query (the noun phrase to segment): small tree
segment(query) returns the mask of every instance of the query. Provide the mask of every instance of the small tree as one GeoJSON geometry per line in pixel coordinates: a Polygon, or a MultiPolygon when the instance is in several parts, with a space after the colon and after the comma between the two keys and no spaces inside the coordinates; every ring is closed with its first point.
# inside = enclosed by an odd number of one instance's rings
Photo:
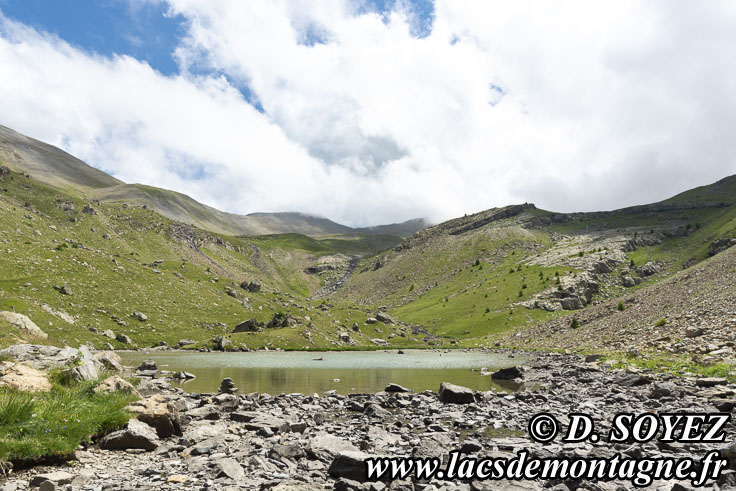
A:
{"type": "Polygon", "coordinates": [[[618,304],[617,309],[618,307],[618,311],[624,311],[626,308],[623,302],[621,300],[618,304]]]}
{"type": "Polygon", "coordinates": [[[570,327],[573,329],[577,329],[580,325],[579,322],[576,317],[573,317],[570,323],[570,327]]]}

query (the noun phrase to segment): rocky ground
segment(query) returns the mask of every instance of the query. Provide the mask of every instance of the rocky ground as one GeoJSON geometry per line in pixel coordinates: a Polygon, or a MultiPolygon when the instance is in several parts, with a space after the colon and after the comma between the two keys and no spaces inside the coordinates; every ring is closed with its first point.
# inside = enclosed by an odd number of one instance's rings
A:
{"type": "Polygon", "coordinates": [[[734,303],[736,292],[736,248],[730,248],[687,270],[676,274],[665,280],[630,294],[575,313],[578,327],[572,325],[570,316],[559,318],[507,336],[505,344],[524,347],[570,349],[580,348],[614,352],[651,352],[688,356],[701,363],[733,362],[735,357],[736,335],[736,307],[734,303]]]}
{"type": "MultiPolygon", "coordinates": [[[[532,443],[525,431],[530,415],[548,411],[565,426],[570,412],[590,413],[605,435],[616,412],[642,413],[733,411],[736,386],[721,379],[691,379],[647,372],[611,370],[593,359],[569,355],[539,354],[529,366],[505,373],[524,383],[522,389],[513,393],[454,391],[438,393],[384,392],[373,394],[240,394],[226,379],[218,394],[190,394],[155,376],[143,380],[137,389],[145,397],[131,408],[137,416],[125,429],[108,435],[93,444],[78,450],[69,466],[15,469],[0,486],[5,491],[41,486],[45,489],[244,489],[300,490],[321,489],[372,490],[480,490],[503,489],[607,490],[630,489],[631,483],[537,482],[415,482],[361,483],[362,459],[372,455],[428,457],[445,457],[454,448],[478,457],[513,456],[518,450],[529,449],[535,456],[606,457],[618,452],[627,456],[704,456],[708,449],[733,445],[734,424],[728,424],[726,444],[647,443],[643,445],[598,443],[563,444],[558,440],[546,445],[532,443]]],[[[705,488],[728,489],[736,488],[736,470],[728,470],[716,484],[711,482],[705,488]]],[[[691,490],[690,483],[659,482],[650,489],[691,490]]],[[[149,375],[155,375],[148,365],[141,368],[149,375]]]]}

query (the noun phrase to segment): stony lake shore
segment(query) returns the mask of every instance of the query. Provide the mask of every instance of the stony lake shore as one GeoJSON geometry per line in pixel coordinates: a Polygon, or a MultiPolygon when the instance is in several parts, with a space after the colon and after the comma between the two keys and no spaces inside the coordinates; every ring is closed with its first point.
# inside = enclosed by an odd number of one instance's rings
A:
{"type": "MultiPolygon", "coordinates": [[[[716,448],[732,461],[717,482],[709,481],[705,489],[736,489],[736,457],[732,439],[736,429],[731,421],[726,427],[726,443],[716,444],[650,442],[645,444],[563,443],[559,439],[547,444],[534,443],[526,434],[530,416],[547,411],[565,425],[571,412],[589,413],[605,435],[616,412],[732,412],[735,402],[736,386],[723,379],[678,377],[646,371],[617,370],[604,367],[594,358],[573,355],[534,353],[534,360],[516,370],[508,370],[504,376],[523,382],[521,389],[512,393],[474,392],[453,386],[442,392],[403,392],[401,386],[373,394],[243,394],[225,380],[219,393],[193,394],[170,384],[169,374],[158,372],[150,365],[140,366],[143,379],[136,389],[143,398],[131,407],[136,416],[128,426],[76,451],[71,462],[60,466],[39,465],[24,469],[17,466],[0,484],[1,491],[36,488],[87,490],[184,489],[301,490],[324,489],[363,490],[489,490],[501,489],[610,490],[632,489],[630,482],[474,481],[465,482],[429,481],[364,482],[363,459],[371,456],[447,457],[452,449],[477,457],[513,457],[519,450],[528,449],[534,457],[610,457],[617,453],[630,457],[690,456],[697,459],[716,448]]],[[[655,482],[649,489],[666,490],[692,490],[691,482],[655,482]]]]}

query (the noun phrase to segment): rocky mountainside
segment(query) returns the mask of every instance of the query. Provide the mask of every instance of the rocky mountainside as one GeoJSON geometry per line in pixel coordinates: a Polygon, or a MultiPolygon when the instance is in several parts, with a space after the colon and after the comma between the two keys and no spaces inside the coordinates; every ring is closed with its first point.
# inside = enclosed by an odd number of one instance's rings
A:
{"type": "Polygon", "coordinates": [[[598,352],[654,352],[667,355],[688,355],[694,360],[710,364],[733,359],[736,335],[736,248],[730,248],[698,264],[648,287],[561,318],[556,319],[511,335],[506,342],[525,347],[544,348],[586,349],[598,352]]]}
{"type": "MultiPolygon", "coordinates": [[[[683,313],[691,303],[713,326],[732,316],[724,309],[709,311],[679,289],[653,286],[731,257],[725,253],[736,241],[736,175],[656,203],[597,213],[553,213],[528,203],[490,209],[424,228],[404,239],[376,232],[404,233],[427,224],[419,221],[373,228],[371,234],[358,232],[322,218],[293,213],[226,216],[180,194],[151,187],[124,184],[54,148],[3,128],[0,132],[0,157],[7,165],[0,176],[0,269],[9,272],[0,282],[0,311],[22,314],[44,331],[50,344],[92,344],[99,347],[150,346],[161,341],[174,345],[228,349],[271,347],[311,349],[330,348],[437,346],[480,347],[499,343],[568,348],[574,345],[622,351],[647,347],[702,357],[704,351],[725,350],[718,359],[730,359],[732,348],[728,336],[695,336],[684,348],[677,334],[665,330],[694,322],[683,313]],[[557,333],[574,318],[584,327],[601,310],[617,306],[623,300],[626,322],[612,324],[606,337],[557,333]],[[232,235],[233,220],[245,220],[260,233],[296,228],[305,232],[247,236],[232,235]],[[681,304],[659,299],[659,292],[681,291],[681,304]],[[660,337],[651,338],[653,323],[666,318],[660,337]],[[641,301],[630,308],[624,299],[640,294],[641,301]],[[509,338],[509,333],[531,332],[509,338]]],[[[727,293],[728,266],[705,276],[703,300],[720,301],[720,293],[708,296],[709,287],[727,293]]],[[[16,342],[29,331],[0,317],[0,344],[16,342]]]]}

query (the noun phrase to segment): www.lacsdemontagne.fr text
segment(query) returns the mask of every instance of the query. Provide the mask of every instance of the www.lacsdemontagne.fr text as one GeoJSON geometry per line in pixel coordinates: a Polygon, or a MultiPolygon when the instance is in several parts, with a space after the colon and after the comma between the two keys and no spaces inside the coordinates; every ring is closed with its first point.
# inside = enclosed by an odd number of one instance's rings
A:
{"type": "Polygon", "coordinates": [[[588,458],[570,459],[561,457],[547,458],[533,458],[524,449],[511,458],[503,457],[478,458],[461,454],[458,450],[449,452],[448,464],[444,468],[440,458],[400,458],[378,457],[365,460],[366,474],[369,480],[417,479],[464,480],[497,480],[580,479],[602,481],[629,481],[636,487],[645,487],[658,480],[690,480],[695,487],[703,486],[708,480],[716,479],[727,466],[726,459],[721,458],[718,451],[711,451],[700,459],[663,457],[657,458],[629,458],[617,454],[609,458],[588,458]]]}

